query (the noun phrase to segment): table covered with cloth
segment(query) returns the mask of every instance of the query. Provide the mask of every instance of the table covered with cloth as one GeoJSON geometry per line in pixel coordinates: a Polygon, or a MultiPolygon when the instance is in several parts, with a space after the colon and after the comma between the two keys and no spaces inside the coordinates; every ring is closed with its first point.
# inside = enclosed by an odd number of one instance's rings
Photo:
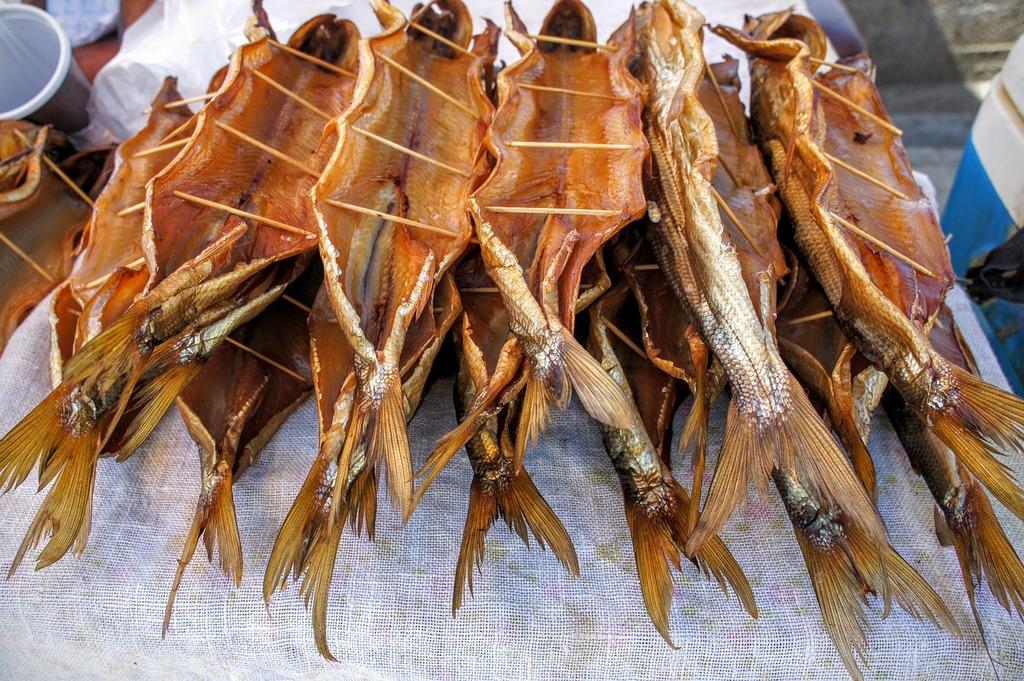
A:
{"type": "MultiPolygon", "coordinates": [[[[337,558],[327,616],[328,641],[339,662],[324,661],[314,646],[310,617],[294,584],[265,605],[262,592],[263,572],[277,532],[315,456],[318,446],[315,405],[309,400],[293,414],[235,486],[234,495],[244,553],[244,575],[239,589],[199,552],[186,570],[166,639],[161,638],[164,607],[199,494],[199,464],[196,448],[174,408],[131,460],[121,464],[105,458],[98,467],[90,542],[80,559],[70,556],[35,574],[30,560],[0,587],[0,678],[489,679],[843,679],[849,676],[825,631],[793,530],[778,499],[752,497],[721,533],[752,584],[760,614],[755,621],[688,562],[675,575],[670,627],[678,650],[670,648],[649,622],[640,592],[619,484],[602,445],[599,428],[576,403],[555,418],[526,461],[532,477],[571,535],[580,559],[581,576],[569,577],[551,553],[527,547],[499,521],[488,535],[483,570],[474,580],[475,592],[454,619],[450,612],[455,566],[472,476],[467,458],[459,455],[434,483],[407,525],[384,501],[379,505],[376,543],[346,529],[337,558]]],[[[993,679],[991,663],[971,616],[954,549],[940,546],[934,530],[932,497],[912,468],[885,416],[877,415],[870,444],[878,470],[880,509],[894,546],[943,597],[966,633],[959,639],[895,608],[884,621],[877,598],[869,612],[867,679],[993,679]]],[[[29,316],[0,359],[0,431],[6,432],[48,392],[48,320],[44,303],[29,316]]],[[[1000,608],[984,586],[979,592],[979,608],[992,655],[1002,679],[1024,678],[1024,626],[1000,608]]],[[[450,377],[434,383],[409,428],[414,463],[422,464],[438,439],[456,425],[450,377]]],[[[0,567],[7,568],[41,499],[30,482],[0,498],[0,567]]],[[[964,293],[953,291],[949,301],[987,381],[1006,386],[964,293]]],[[[776,9],[779,3],[729,1],[702,8],[713,22],[740,23],[743,14],[776,9]]],[[[1024,547],[1024,526],[993,501],[1008,536],[1018,549],[1024,547]]],[[[711,419],[711,472],[726,415],[722,399],[711,419]]],[[[549,3],[521,3],[519,8],[529,26],[537,26],[549,3]]],[[[501,17],[496,3],[469,3],[475,16],[501,17]]],[[[682,485],[690,486],[690,462],[676,459],[672,465],[682,485]]],[[[614,24],[596,7],[603,37],[614,24]]],[[[711,59],[721,56],[721,42],[708,49],[711,59]]],[[[675,418],[678,433],[688,406],[675,418]]],[[[304,4],[307,17],[321,9],[304,4]]],[[[1024,472],[1024,460],[1009,465],[1024,472]]]]}

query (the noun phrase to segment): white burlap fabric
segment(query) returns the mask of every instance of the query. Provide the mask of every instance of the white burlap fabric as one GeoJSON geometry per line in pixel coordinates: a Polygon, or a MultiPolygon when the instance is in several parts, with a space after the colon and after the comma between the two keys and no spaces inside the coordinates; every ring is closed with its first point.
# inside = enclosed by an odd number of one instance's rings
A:
{"type": "MultiPolygon", "coordinates": [[[[730,521],[723,535],[753,584],[761,616],[754,621],[688,564],[675,579],[671,629],[679,650],[670,650],[648,621],[638,586],[619,485],[603,450],[597,427],[576,404],[556,418],[526,466],[573,538],[580,558],[582,576],[570,579],[550,554],[528,550],[501,524],[492,530],[476,592],[454,620],[449,613],[454,569],[472,472],[460,455],[440,477],[406,527],[382,501],[376,544],[348,533],[343,537],[334,575],[328,621],[329,642],[339,663],[323,661],[313,643],[310,620],[294,585],[265,608],[260,587],[270,547],[317,450],[315,411],[311,402],[298,409],[234,489],[245,556],[244,580],[238,590],[199,553],[185,575],[167,640],[160,637],[164,605],[198,495],[198,456],[175,410],[127,463],[100,461],[90,541],[81,559],[67,558],[37,574],[30,561],[0,588],[0,678],[380,679],[844,679],[847,675],[825,632],[792,529],[777,499],[753,500],[730,521]]],[[[878,467],[881,509],[895,547],[942,595],[967,633],[960,640],[895,610],[887,620],[871,615],[868,679],[990,679],[991,667],[971,618],[953,549],[939,547],[933,529],[931,496],[911,468],[884,416],[880,416],[870,445],[878,467]]],[[[26,320],[0,360],[0,433],[8,430],[47,393],[47,318],[41,307],[26,320]]],[[[1005,613],[983,588],[979,601],[991,649],[1004,679],[1024,678],[1021,622],[1005,613]]],[[[409,429],[416,464],[422,463],[436,440],[455,424],[450,379],[435,384],[409,429]]],[[[41,499],[30,482],[0,499],[0,566],[5,572],[41,499]]],[[[950,301],[989,381],[1004,383],[965,297],[956,291],[950,301]]],[[[738,22],[742,12],[735,0],[707,10],[713,20],[738,22]]],[[[1012,542],[1024,548],[1022,524],[996,507],[1012,542]]],[[[719,442],[725,413],[718,409],[712,429],[714,450],[719,442]]],[[[743,5],[752,14],[772,6],[760,1],[743,5]]],[[[689,484],[687,467],[677,461],[678,476],[689,484]]]]}

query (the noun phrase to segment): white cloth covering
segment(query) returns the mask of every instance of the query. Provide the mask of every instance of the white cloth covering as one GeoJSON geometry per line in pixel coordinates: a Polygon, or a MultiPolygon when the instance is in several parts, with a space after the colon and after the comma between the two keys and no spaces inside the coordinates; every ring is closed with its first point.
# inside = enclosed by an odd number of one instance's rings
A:
{"type": "MultiPolygon", "coordinates": [[[[270,548],[317,450],[315,408],[309,401],[293,415],[234,489],[245,559],[244,579],[238,589],[199,552],[186,573],[166,641],[160,635],[165,601],[200,489],[197,451],[174,409],[129,462],[100,461],[90,541],[80,560],[70,556],[36,574],[31,559],[10,579],[0,583],[0,678],[105,679],[112,678],[203,679],[845,679],[847,674],[828,638],[789,522],[776,498],[752,501],[727,524],[723,536],[752,583],[761,615],[756,622],[688,564],[676,578],[670,623],[678,651],[669,648],[649,623],[640,594],[618,483],[604,452],[597,427],[576,404],[556,417],[526,467],[574,540],[582,570],[580,578],[568,578],[551,554],[527,549],[500,522],[489,534],[483,571],[475,580],[476,594],[453,620],[450,614],[453,573],[472,474],[465,458],[459,455],[435,483],[406,527],[382,499],[376,544],[347,531],[339,551],[328,614],[329,643],[340,663],[327,663],[315,650],[309,617],[294,585],[263,607],[262,578],[270,548]]],[[[872,613],[866,676],[873,679],[992,678],[989,661],[973,626],[954,551],[938,545],[933,528],[931,496],[912,470],[884,416],[879,416],[870,445],[878,468],[880,503],[894,546],[943,596],[967,634],[959,640],[897,610],[885,621],[872,613]]],[[[41,305],[14,336],[0,362],[0,432],[6,432],[47,393],[47,317],[41,305]]],[[[979,601],[991,649],[1004,679],[1024,678],[1021,622],[1003,611],[983,587],[979,601]]],[[[455,424],[450,379],[434,385],[409,429],[415,463],[422,464],[435,441],[455,424]]],[[[41,499],[31,481],[0,499],[0,567],[7,568],[41,499]]],[[[957,290],[949,299],[987,379],[1006,385],[964,295],[957,290]]],[[[743,12],[756,13],[772,7],[763,0],[740,5],[735,0],[707,9],[713,21],[739,22],[743,12]]],[[[994,501],[1012,543],[1024,548],[1023,526],[994,501]]],[[[719,445],[725,415],[720,404],[712,424],[712,452],[719,445]]],[[[529,26],[536,26],[547,7],[520,4],[529,26]]],[[[475,13],[499,18],[498,2],[476,4],[475,13]]],[[[677,476],[688,486],[689,466],[676,461],[677,476]]],[[[602,37],[618,20],[602,23],[602,37]]]]}

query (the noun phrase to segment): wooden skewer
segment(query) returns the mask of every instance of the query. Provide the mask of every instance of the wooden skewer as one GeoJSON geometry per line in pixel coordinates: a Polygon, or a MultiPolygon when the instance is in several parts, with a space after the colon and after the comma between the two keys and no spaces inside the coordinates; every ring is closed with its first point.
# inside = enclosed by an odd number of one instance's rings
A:
{"type": "Polygon", "coordinates": [[[411,27],[428,36],[440,42],[465,55],[475,57],[476,55],[466,48],[443,36],[415,22],[409,22],[411,27]]]}
{"type": "Polygon", "coordinates": [[[600,209],[576,209],[570,208],[536,207],[498,206],[485,206],[481,209],[499,213],[507,213],[565,215],[596,216],[609,216],[618,215],[621,211],[600,209]]]}
{"type": "Polygon", "coordinates": [[[546,42],[574,46],[591,48],[599,50],[615,51],[619,50],[618,46],[575,39],[538,34],[528,34],[527,37],[538,42],[546,42]]]}
{"type": "Polygon", "coordinates": [[[116,213],[116,217],[124,217],[135,213],[140,212],[145,209],[145,202],[140,202],[124,209],[116,213]]]}
{"type": "Polygon", "coordinates": [[[474,118],[478,117],[478,113],[470,107],[442,90],[403,65],[381,53],[375,53],[377,57],[393,68],[397,70],[435,94],[441,97],[469,115],[474,118]]]}
{"type": "Polygon", "coordinates": [[[650,263],[648,264],[640,264],[632,266],[633,271],[660,271],[661,268],[659,264],[655,263],[650,263]]]}
{"type": "Polygon", "coordinates": [[[268,43],[292,55],[339,74],[352,77],[356,77],[357,74],[320,59],[287,45],[268,38],[268,43]]]}
{"type": "Polygon", "coordinates": [[[51,283],[55,281],[54,277],[42,267],[33,259],[12,241],[7,235],[0,231],[0,240],[17,255],[41,275],[47,281],[51,283]]]}
{"type": "MultiPolygon", "coordinates": [[[[67,186],[73,190],[75,194],[91,207],[94,207],[94,201],[75,183],[44,153],[40,153],[40,157],[43,161],[67,186]]],[[[36,144],[18,129],[13,130],[20,139],[34,149],[36,144]]]]}
{"type": "Polygon", "coordinates": [[[159,141],[158,146],[176,137],[194,123],[194,119],[190,118],[176,128],[159,141]]]}
{"type": "Polygon", "coordinates": [[[520,84],[520,89],[543,92],[566,94],[577,96],[597,98],[618,101],[625,101],[626,98],[617,96],[578,90],[554,87],[525,84],[520,84]]]}
{"type": "Polygon", "coordinates": [[[216,121],[215,124],[218,128],[222,129],[265,152],[305,172],[315,178],[319,179],[320,173],[307,165],[260,141],[220,121],[216,121]]]}
{"type": "Polygon", "coordinates": [[[352,126],[348,128],[361,135],[365,136],[393,149],[400,152],[466,177],[470,177],[470,174],[464,171],[403,146],[368,131],[352,126]]]}
{"type": "Polygon", "coordinates": [[[465,288],[460,288],[459,290],[464,293],[498,293],[499,289],[495,287],[467,287],[465,288]]]}
{"type": "Polygon", "coordinates": [[[705,60],[705,69],[710,81],[713,86],[723,111],[727,119],[730,128],[734,136],[739,140],[739,129],[727,105],[722,91],[715,75],[710,65],[705,60]]]}
{"type": "Polygon", "coordinates": [[[258,222],[286,231],[303,235],[312,238],[316,238],[316,235],[302,229],[265,217],[235,208],[227,205],[212,201],[196,196],[175,190],[174,195],[178,198],[211,208],[222,210],[227,213],[258,222]]]}
{"type": "Polygon", "coordinates": [[[336,207],[402,224],[451,237],[457,236],[452,231],[424,223],[360,206],[331,199],[327,199],[326,203],[336,207]]]}
{"type": "Polygon", "coordinates": [[[554,149],[585,149],[608,150],[627,150],[633,147],[629,144],[617,144],[570,142],[543,142],[521,141],[510,141],[505,144],[510,147],[523,148],[554,149]]]}
{"type": "MultiPolygon", "coordinates": [[[[112,271],[92,281],[87,283],[83,286],[83,290],[88,290],[96,287],[107,281],[115,273],[112,271]]],[[[138,259],[123,266],[128,269],[134,269],[146,263],[144,258],[138,258],[138,259]]]]}
{"type": "Polygon", "coordinates": [[[295,298],[287,294],[282,294],[281,298],[287,302],[302,310],[308,314],[312,312],[311,307],[307,305],[295,298]]]}
{"type": "Polygon", "coordinates": [[[862,73],[860,70],[849,66],[811,57],[807,57],[809,62],[818,66],[824,66],[852,73],[862,73]]]}
{"type": "Polygon", "coordinates": [[[332,116],[302,97],[258,70],[255,70],[251,72],[257,77],[278,91],[310,111],[328,121],[334,117],[332,116]]]}
{"type": "Polygon", "coordinates": [[[897,135],[903,136],[903,131],[899,128],[888,121],[869,111],[847,98],[831,89],[812,79],[811,84],[822,93],[840,102],[875,122],[884,128],[897,135]]]}
{"type": "Polygon", "coordinates": [[[729,218],[734,223],[757,254],[762,257],[767,257],[764,251],[754,239],[751,234],[740,220],[713,186],[709,185],[710,190],[716,201],[729,218]]]}
{"type": "Polygon", "coordinates": [[[824,155],[833,163],[862,179],[882,189],[899,198],[910,201],[910,197],[896,189],[891,187],[880,180],[830,154],[826,153],[824,155]]]}
{"type": "Polygon", "coordinates": [[[788,321],[789,324],[793,325],[797,325],[832,317],[834,313],[830,310],[826,310],[821,312],[811,314],[797,318],[788,321]]]}
{"type": "Polygon", "coordinates": [[[133,158],[138,158],[160,153],[167,150],[180,148],[186,145],[190,141],[190,137],[184,139],[178,140],[157,145],[157,146],[138,152],[131,157],[133,158]]]}
{"type": "Polygon", "coordinates": [[[258,359],[304,383],[309,384],[309,379],[268,357],[237,341],[229,336],[224,339],[236,347],[251,354],[258,359]]]}
{"type": "Polygon", "coordinates": [[[217,91],[203,94],[170,102],[163,105],[164,109],[174,108],[202,101],[205,102],[217,96],[217,91]]]}
{"type": "Polygon", "coordinates": [[[831,217],[837,222],[855,234],[870,242],[894,257],[904,262],[912,267],[918,272],[925,276],[934,277],[934,273],[905,255],[899,252],[858,227],[853,223],[843,218],[835,213],[830,213],[831,217]]]}
{"type": "Polygon", "coordinates": [[[624,343],[628,347],[644,359],[648,359],[647,354],[619,328],[608,320],[604,315],[601,315],[601,319],[605,326],[624,343]]]}

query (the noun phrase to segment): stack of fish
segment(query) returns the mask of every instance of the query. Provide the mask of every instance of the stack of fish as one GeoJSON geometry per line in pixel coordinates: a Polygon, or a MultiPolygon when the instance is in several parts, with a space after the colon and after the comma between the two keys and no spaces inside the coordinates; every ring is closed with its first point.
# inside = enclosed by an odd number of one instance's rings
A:
{"type": "Polygon", "coordinates": [[[345,523],[373,538],[380,473],[392,503],[407,519],[447,462],[465,448],[474,472],[455,578],[453,614],[483,561],[485,535],[499,517],[527,543],[530,533],[576,575],[580,566],[570,537],[523,467],[528,449],[539,447],[552,409],[566,409],[573,391],[601,427],[611,463],[620,478],[643,598],[654,625],[670,645],[671,570],[688,558],[757,616],[753,590],[719,534],[752,483],[764,495],[773,482],[789,514],[830,635],[852,676],[865,650],[868,594],[958,634],[960,627],[937,593],[887,542],[868,443],[872,413],[883,404],[940,509],[936,529],[956,547],[970,601],[983,581],[1006,609],[1024,613],[1024,568],[995,518],[985,490],[1024,519],[1024,495],[1001,456],[1024,450],[1024,402],[981,381],[943,301],[954,280],[939,225],[912,173],[899,135],[880,102],[867,57],[826,63],[824,33],[812,20],[785,11],[714,31],[749,54],[753,81],[749,121],[739,98],[738,62],[704,63],[701,14],[680,0],[645,3],[603,44],[580,0],[559,0],[535,35],[508,6],[506,34],[523,57],[495,74],[498,27],[472,35],[472,18],[460,0],[418,5],[408,19],[384,0],[372,2],[384,31],[363,41],[350,21],[317,16],[280,44],[258,3],[244,44],[214,80],[195,116],[169,80],[155,99],[147,126],[118,148],[116,166],[85,227],[79,267],[69,275],[71,235],[85,222],[87,196],[63,209],[41,192],[46,129],[31,144],[19,125],[0,128],[0,232],[13,264],[36,273],[4,286],[4,328],[51,289],[53,392],[0,442],[0,484],[6,490],[24,483],[34,467],[47,494],[10,569],[43,540],[38,568],[86,548],[97,459],[131,457],[175,401],[200,451],[201,493],[165,613],[165,633],[179,583],[200,539],[237,584],[244,566],[231,487],[297,403],[315,395],[321,446],[272,549],[264,580],[265,599],[295,579],[312,613],[317,648],[330,659],[325,621],[334,562],[345,523]],[[459,424],[424,463],[418,487],[406,431],[446,337],[454,330],[459,424]],[[703,490],[710,406],[723,394],[728,401],[727,427],[710,487],[703,490]],[[61,215],[45,242],[13,243],[18,226],[44,208],[61,215]],[[693,398],[673,467],[670,424],[686,392],[693,398]],[[692,451],[695,483],[688,493],[672,475],[692,451]]]}

